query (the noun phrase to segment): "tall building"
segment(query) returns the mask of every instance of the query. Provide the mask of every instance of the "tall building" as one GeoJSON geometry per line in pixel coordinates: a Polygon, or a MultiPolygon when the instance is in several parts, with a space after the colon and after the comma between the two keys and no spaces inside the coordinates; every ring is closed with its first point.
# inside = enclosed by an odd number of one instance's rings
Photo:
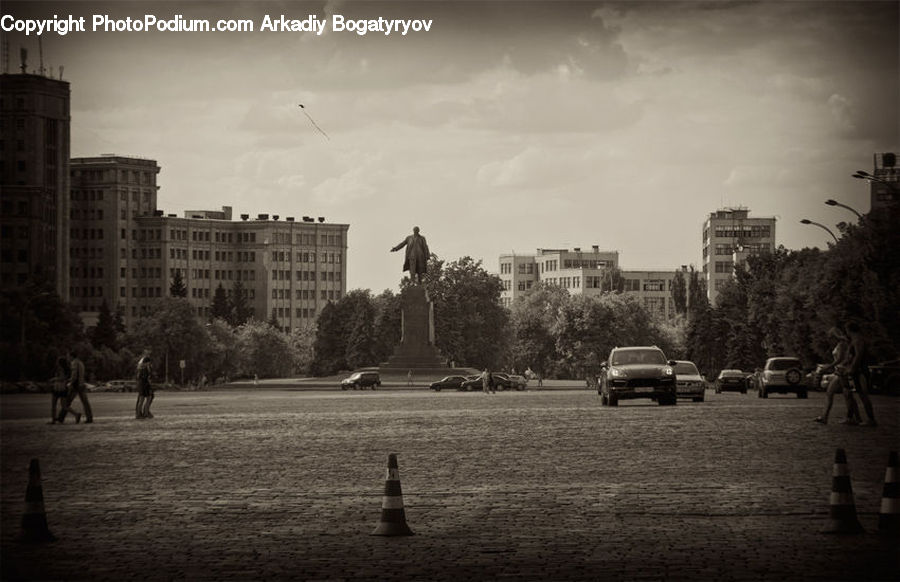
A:
{"type": "Polygon", "coordinates": [[[68,299],[69,284],[68,277],[69,235],[67,225],[69,207],[68,203],[70,139],[70,88],[67,82],[24,72],[20,74],[0,74],[0,284],[4,288],[24,286],[32,282],[49,282],[64,300],[68,299]]]}
{"type": "MultiPolygon", "coordinates": [[[[539,282],[561,286],[570,293],[595,296],[611,290],[615,283],[611,276],[619,266],[619,255],[617,251],[602,251],[595,244],[590,251],[584,251],[580,248],[569,249],[538,249],[535,255],[504,254],[500,256],[500,278],[502,283],[501,302],[508,307],[519,297],[524,295],[539,282]]],[[[671,293],[675,270],[619,270],[623,292],[637,296],[650,312],[664,319],[672,318],[676,313],[671,293]]]]}
{"type": "Polygon", "coordinates": [[[711,305],[715,305],[719,292],[726,282],[734,277],[735,268],[740,265],[747,256],[774,251],[775,245],[775,234],[776,219],[772,217],[749,217],[749,209],[741,207],[721,209],[711,213],[703,225],[702,240],[703,275],[707,285],[707,296],[711,305]]]}
{"type": "Polygon", "coordinates": [[[324,218],[303,217],[300,222],[291,217],[280,220],[278,215],[259,214],[255,220],[243,213],[240,221],[232,220],[232,209],[186,211],[183,217],[157,210],[156,161],[116,156],[72,159],[73,241],[72,302],[80,308],[86,322],[90,325],[104,299],[110,308],[120,310],[126,323],[152,311],[157,299],[169,295],[171,283],[179,272],[187,289],[187,297],[200,317],[209,317],[213,299],[220,284],[229,297],[239,281],[254,317],[265,321],[273,317],[286,332],[313,321],[329,301],[339,300],[346,292],[347,224],[326,223],[324,218]]]}
{"type": "Polygon", "coordinates": [[[870,181],[870,189],[871,209],[876,210],[897,203],[900,199],[900,169],[897,165],[897,157],[895,153],[886,153],[874,154],[872,177],[870,181]]]}

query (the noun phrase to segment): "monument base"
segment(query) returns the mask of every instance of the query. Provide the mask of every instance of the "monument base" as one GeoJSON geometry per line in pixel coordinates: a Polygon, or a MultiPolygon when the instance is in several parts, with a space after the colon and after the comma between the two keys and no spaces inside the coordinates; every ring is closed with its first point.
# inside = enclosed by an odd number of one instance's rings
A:
{"type": "Polygon", "coordinates": [[[383,373],[388,373],[400,371],[406,372],[412,370],[414,374],[426,370],[433,371],[449,369],[447,359],[441,355],[434,342],[433,304],[427,296],[425,289],[420,285],[414,285],[404,289],[401,293],[402,333],[401,341],[388,361],[381,364],[380,369],[383,373]]]}

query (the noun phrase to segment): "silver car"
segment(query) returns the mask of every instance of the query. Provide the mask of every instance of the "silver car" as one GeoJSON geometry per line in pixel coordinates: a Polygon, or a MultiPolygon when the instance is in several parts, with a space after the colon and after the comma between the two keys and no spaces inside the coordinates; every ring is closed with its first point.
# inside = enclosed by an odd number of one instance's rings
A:
{"type": "Polygon", "coordinates": [[[678,398],[690,398],[695,402],[703,402],[705,398],[705,381],[692,361],[676,360],[675,368],[676,382],[676,390],[678,398]]]}

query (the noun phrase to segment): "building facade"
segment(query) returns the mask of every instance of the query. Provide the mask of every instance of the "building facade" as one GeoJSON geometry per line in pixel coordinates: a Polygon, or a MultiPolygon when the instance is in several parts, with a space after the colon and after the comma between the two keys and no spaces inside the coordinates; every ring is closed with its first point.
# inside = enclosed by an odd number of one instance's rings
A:
{"type": "Polygon", "coordinates": [[[870,191],[871,209],[876,210],[897,203],[900,199],[900,169],[897,165],[897,154],[890,152],[873,154],[873,178],[870,182],[870,191]]]}
{"type": "Polygon", "coordinates": [[[736,266],[740,265],[746,257],[761,253],[771,252],[775,249],[776,221],[775,217],[750,217],[748,208],[726,208],[710,213],[703,226],[702,235],[702,273],[707,286],[707,297],[711,305],[715,305],[720,291],[727,281],[734,277],[736,266]]]}
{"type": "Polygon", "coordinates": [[[289,216],[282,220],[276,215],[260,214],[253,220],[245,213],[239,221],[232,220],[232,209],[186,211],[182,218],[157,209],[156,161],[116,156],[72,159],[72,302],[83,312],[83,318],[90,326],[104,300],[112,310],[119,310],[126,324],[152,311],[157,300],[167,295],[178,272],[187,288],[187,297],[201,319],[210,317],[212,301],[220,284],[228,297],[237,288],[245,297],[254,317],[263,320],[274,318],[285,332],[313,322],[326,303],[340,299],[346,292],[347,225],[328,223],[305,216],[300,222],[289,216]]]}
{"type": "Polygon", "coordinates": [[[69,234],[67,226],[69,209],[70,101],[69,83],[39,75],[23,74],[0,74],[0,284],[4,288],[21,287],[34,283],[46,283],[52,286],[64,301],[68,299],[69,285],[69,234]]]}
{"type": "Polygon", "coordinates": [[[538,283],[557,285],[565,289],[571,294],[597,296],[621,286],[623,292],[637,296],[649,311],[660,318],[667,319],[674,317],[676,313],[671,293],[675,270],[621,270],[619,266],[619,255],[617,251],[602,251],[595,244],[590,251],[584,251],[580,248],[569,249],[538,249],[535,255],[504,254],[499,257],[499,274],[502,284],[501,303],[508,308],[517,298],[524,295],[538,283]],[[620,278],[617,282],[612,276],[617,271],[620,278]]]}

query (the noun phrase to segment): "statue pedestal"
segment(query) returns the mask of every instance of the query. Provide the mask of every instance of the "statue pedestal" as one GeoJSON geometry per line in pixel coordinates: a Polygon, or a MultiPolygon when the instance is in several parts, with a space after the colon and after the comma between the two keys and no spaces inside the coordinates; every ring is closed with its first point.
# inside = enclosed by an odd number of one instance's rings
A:
{"type": "Polygon", "coordinates": [[[388,361],[381,364],[380,370],[384,372],[399,371],[415,371],[446,369],[446,360],[437,349],[434,342],[434,327],[433,304],[428,297],[422,285],[409,286],[401,292],[402,332],[401,341],[388,361]]]}

